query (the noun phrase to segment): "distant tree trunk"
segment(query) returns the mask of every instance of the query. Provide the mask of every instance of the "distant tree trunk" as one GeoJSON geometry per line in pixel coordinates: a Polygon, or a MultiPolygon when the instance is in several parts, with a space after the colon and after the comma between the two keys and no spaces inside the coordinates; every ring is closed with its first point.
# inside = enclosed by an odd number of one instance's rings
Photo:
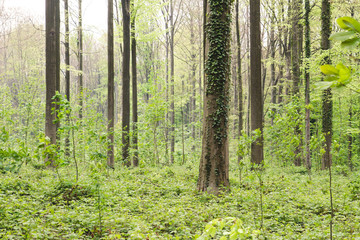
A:
{"type": "Polygon", "coordinates": [[[251,163],[259,165],[263,163],[263,98],[261,76],[261,44],[260,13],[260,0],[250,0],[250,51],[251,78],[250,86],[251,96],[251,128],[252,132],[259,131],[260,136],[251,144],[251,163]]]}
{"type": "Polygon", "coordinates": [[[82,0],[78,0],[79,21],[78,24],[78,61],[79,67],[78,65],[79,74],[78,72],[79,88],[79,100],[80,104],[79,117],[81,120],[83,117],[83,95],[84,97],[83,88],[83,38],[82,19],[82,0]]]}
{"type": "MultiPolygon", "coordinates": [[[[52,110],[55,106],[53,103],[52,97],[55,95],[57,86],[57,80],[58,72],[60,71],[59,66],[58,58],[59,54],[59,48],[57,44],[59,40],[60,35],[58,25],[60,24],[59,20],[60,20],[57,16],[60,7],[59,5],[59,1],[51,0],[47,0],[46,3],[46,108],[45,135],[50,138],[50,144],[56,144],[56,140],[57,130],[55,122],[56,117],[52,110]]],[[[46,156],[45,163],[52,167],[55,167],[53,156],[46,156]]]]}
{"type": "Polygon", "coordinates": [[[205,86],[204,107],[203,130],[202,149],[197,186],[198,190],[218,194],[221,189],[230,187],[229,178],[229,162],[228,135],[227,137],[228,125],[229,85],[230,79],[230,48],[231,0],[224,1],[220,4],[216,1],[211,0],[207,1],[203,3],[207,14],[203,14],[207,20],[205,25],[207,29],[206,33],[205,56],[206,61],[205,68],[205,86]],[[217,29],[222,29],[221,33],[217,29]]]}
{"type": "Polygon", "coordinates": [[[310,82],[309,61],[311,54],[310,28],[310,19],[309,17],[311,9],[310,6],[310,2],[309,0],[305,0],[305,56],[307,60],[305,66],[305,106],[306,104],[305,111],[305,130],[306,162],[306,166],[309,171],[311,170],[312,165],[311,161],[310,142],[310,107],[309,109],[310,103],[310,82]]]}
{"type": "Polygon", "coordinates": [[[124,48],[123,53],[123,70],[122,74],[123,80],[123,99],[122,104],[123,102],[122,121],[122,142],[123,146],[122,151],[122,157],[125,164],[128,168],[131,164],[129,157],[129,151],[130,139],[129,141],[130,133],[129,129],[130,125],[130,37],[131,39],[130,32],[130,0],[122,0],[123,26],[123,44],[124,48]]]}
{"type": "MultiPolygon", "coordinates": [[[[235,7],[236,14],[235,18],[236,24],[236,33],[237,53],[237,83],[238,97],[238,101],[235,103],[238,104],[238,135],[239,139],[242,135],[243,125],[243,101],[242,103],[243,97],[242,76],[241,70],[242,72],[241,63],[242,65],[241,58],[241,46],[240,31],[240,27],[239,20],[240,22],[239,15],[239,0],[236,0],[235,7]]],[[[240,162],[242,158],[242,156],[238,154],[238,162],[240,162]]]]}
{"type": "Polygon", "coordinates": [[[131,48],[132,70],[132,112],[133,128],[132,141],[134,152],[133,160],[133,164],[135,167],[138,166],[139,162],[138,155],[138,130],[137,125],[138,121],[137,98],[137,68],[136,53],[137,49],[136,42],[135,29],[136,19],[136,15],[134,7],[134,0],[132,0],[131,3],[131,9],[132,7],[131,14],[131,48]]]}
{"type": "MultiPolygon", "coordinates": [[[[323,129],[323,133],[325,137],[325,147],[324,145],[325,153],[322,159],[322,169],[326,169],[331,166],[332,158],[331,154],[332,136],[332,108],[333,110],[332,101],[332,93],[330,88],[323,91],[322,119],[323,129]]],[[[321,27],[322,28],[321,35],[321,49],[326,51],[326,50],[330,49],[330,41],[329,39],[331,31],[331,24],[330,19],[331,17],[330,0],[322,0],[322,9],[321,18],[322,22],[321,27]]],[[[330,59],[328,55],[324,59],[324,64],[330,64],[330,59]]]]}
{"type": "Polygon", "coordinates": [[[113,0],[108,0],[108,57],[108,112],[108,134],[109,142],[107,155],[108,157],[107,164],[110,168],[114,168],[114,96],[114,43],[113,10],[113,0]]]}
{"type": "MultiPolygon", "coordinates": [[[[191,113],[190,121],[192,124],[192,135],[193,141],[195,140],[196,136],[196,130],[195,126],[196,116],[196,59],[195,40],[194,25],[193,16],[190,16],[190,30],[191,38],[190,36],[191,46],[191,76],[192,94],[190,98],[191,113]]],[[[192,146],[192,151],[195,151],[196,144],[194,143],[192,146]]]]}
{"type": "MultiPolygon", "coordinates": [[[[64,0],[65,20],[65,39],[64,43],[65,49],[65,63],[66,67],[65,74],[65,92],[67,100],[70,102],[70,40],[69,36],[70,32],[69,25],[69,9],[68,0],[64,0]]],[[[69,130],[66,134],[65,143],[65,154],[68,158],[70,155],[70,143],[69,138],[70,132],[69,130]]],[[[69,122],[70,115],[68,113],[67,116],[67,122],[69,122]]]]}
{"type": "MultiPolygon", "coordinates": [[[[292,8],[291,15],[292,19],[291,40],[291,58],[292,70],[293,92],[293,97],[299,101],[300,81],[300,74],[301,76],[300,68],[301,46],[301,42],[298,40],[303,38],[302,37],[300,25],[299,20],[300,22],[301,12],[302,0],[293,0],[291,8],[292,8]]],[[[302,161],[301,160],[301,147],[302,137],[299,120],[295,127],[295,135],[299,140],[299,142],[295,149],[294,166],[301,166],[302,161]]],[[[300,109],[298,106],[297,111],[299,117],[300,114],[300,109]]]]}
{"type": "MultiPolygon", "coordinates": [[[[271,67],[270,65],[271,71],[271,102],[273,106],[275,106],[276,102],[277,93],[276,84],[277,84],[275,76],[275,54],[276,56],[275,39],[275,10],[273,10],[271,16],[270,37],[270,41],[271,61],[271,67]]],[[[271,125],[273,125],[276,112],[276,108],[274,107],[272,109],[271,125]]],[[[275,9],[275,4],[274,0],[271,1],[272,5],[272,8],[275,9]]]]}
{"type": "Polygon", "coordinates": [[[171,98],[170,109],[170,125],[171,123],[170,132],[170,155],[171,163],[174,163],[175,143],[175,115],[174,94],[174,70],[175,66],[174,57],[174,36],[175,32],[174,27],[174,23],[173,14],[174,16],[173,0],[170,0],[170,42],[169,40],[170,48],[170,86],[171,90],[170,95],[171,93],[170,100],[171,98]]]}
{"type": "MultiPolygon", "coordinates": [[[[351,171],[353,171],[352,153],[352,151],[353,137],[351,131],[349,134],[348,132],[348,162],[350,170],[351,171]]],[[[352,105],[352,100],[350,99],[349,116],[349,127],[351,130],[352,126],[352,118],[353,114],[352,105]]]]}

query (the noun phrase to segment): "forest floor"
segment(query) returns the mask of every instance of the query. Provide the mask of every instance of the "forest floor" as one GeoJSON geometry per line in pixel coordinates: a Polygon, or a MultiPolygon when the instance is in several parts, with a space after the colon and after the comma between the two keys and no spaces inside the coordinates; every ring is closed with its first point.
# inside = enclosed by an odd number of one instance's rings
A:
{"type": "MultiPolygon", "coordinates": [[[[231,191],[219,196],[201,194],[196,191],[197,166],[178,166],[158,168],[141,168],[110,171],[91,164],[84,169],[80,169],[80,178],[76,185],[73,169],[62,168],[58,175],[53,170],[35,169],[32,165],[24,166],[18,174],[5,173],[0,177],[0,239],[175,239],[195,239],[202,234],[208,222],[217,218],[234,217],[242,220],[243,231],[260,230],[260,234],[253,239],[329,239],[330,203],[327,171],[314,172],[311,181],[304,168],[270,168],[260,174],[245,170],[240,184],[237,169],[231,169],[231,191]],[[259,187],[259,178],[261,178],[264,186],[259,187]],[[261,210],[261,194],[262,196],[262,213],[261,210]]],[[[334,218],[334,239],[360,239],[360,173],[349,173],[346,169],[334,167],[333,174],[334,218]]],[[[225,227],[217,233],[213,239],[219,239],[221,234],[227,231],[225,227]]]]}

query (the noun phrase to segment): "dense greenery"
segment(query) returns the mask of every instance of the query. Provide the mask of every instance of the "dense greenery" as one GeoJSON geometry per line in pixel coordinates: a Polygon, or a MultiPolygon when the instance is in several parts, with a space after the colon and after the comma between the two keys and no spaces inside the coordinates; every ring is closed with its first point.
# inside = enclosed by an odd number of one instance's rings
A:
{"type": "MultiPolygon", "coordinates": [[[[276,168],[269,168],[262,174],[263,188],[259,190],[259,177],[253,171],[245,171],[241,183],[235,166],[231,170],[231,192],[218,196],[196,192],[197,169],[192,163],[182,167],[144,168],[116,170],[107,170],[101,164],[94,163],[86,168],[82,168],[79,182],[75,184],[71,170],[60,169],[61,180],[52,170],[39,169],[40,165],[29,165],[21,169],[20,175],[9,173],[2,175],[0,182],[0,239],[78,239],[98,237],[105,239],[193,239],[203,233],[207,223],[217,218],[234,217],[241,220],[245,232],[256,233],[256,239],[328,239],[329,227],[328,187],[325,173],[319,171],[310,181],[305,168],[288,167],[283,169],[280,174],[276,168]],[[261,217],[259,197],[261,191],[263,195],[263,227],[261,230],[261,217]]],[[[345,168],[339,166],[334,168],[335,225],[334,234],[335,239],[354,239],[360,235],[360,182],[358,173],[351,173],[345,168]]],[[[222,231],[218,231],[219,237],[222,231]]],[[[230,224],[223,231],[229,228],[230,224]]]]}

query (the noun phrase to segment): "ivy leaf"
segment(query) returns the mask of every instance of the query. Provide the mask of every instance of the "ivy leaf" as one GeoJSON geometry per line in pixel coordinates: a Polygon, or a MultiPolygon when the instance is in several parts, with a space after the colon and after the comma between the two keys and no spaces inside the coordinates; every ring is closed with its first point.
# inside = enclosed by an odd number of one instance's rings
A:
{"type": "Polygon", "coordinates": [[[348,31],[346,32],[340,32],[332,34],[329,39],[332,40],[339,41],[343,41],[341,42],[348,40],[352,38],[356,35],[356,32],[352,31],[348,31]]]}
{"type": "Polygon", "coordinates": [[[340,27],[345,30],[352,30],[357,32],[360,33],[360,23],[353,18],[349,17],[342,17],[337,19],[337,22],[340,27]]]}

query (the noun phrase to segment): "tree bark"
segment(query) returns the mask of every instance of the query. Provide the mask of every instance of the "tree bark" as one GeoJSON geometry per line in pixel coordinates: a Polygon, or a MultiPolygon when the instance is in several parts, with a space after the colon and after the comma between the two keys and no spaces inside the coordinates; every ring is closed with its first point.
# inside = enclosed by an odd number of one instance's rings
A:
{"type": "Polygon", "coordinates": [[[311,172],[312,163],[311,163],[310,140],[311,139],[310,132],[310,105],[310,79],[309,64],[309,60],[311,55],[311,51],[310,30],[310,19],[309,17],[311,9],[310,8],[310,2],[309,0],[305,0],[305,55],[306,59],[305,70],[305,142],[306,162],[306,166],[309,172],[310,170],[311,172]]]}
{"type": "MultiPolygon", "coordinates": [[[[237,80],[238,100],[235,104],[238,104],[238,137],[239,139],[242,135],[243,125],[243,94],[242,79],[242,75],[241,70],[242,72],[241,63],[242,65],[241,58],[241,46],[240,31],[240,27],[239,20],[240,22],[239,15],[239,0],[236,0],[235,6],[236,16],[235,15],[236,23],[236,33],[237,53],[237,80]]],[[[240,162],[243,156],[239,155],[238,156],[238,162],[240,162]]]]}
{"type": "MultiPolygon", "coordinates": [[[[46,117],[45,122],[45,136],[50,139],[50,144],[56,144],[56,140],[57,130],[56,123],[54,123],[56,116],[52,109],[56,107],[52,99],[56,92],[58,84],[57,82],[60,71],[60,61],[59,63],[60,49],[58,44],[60,41],[60,35],[59,31],[60,19],[58,15],[60,8],[58,0],[46,0],[46,106],[45,113],[46,117]]],[[[46,156],[45,162],[48,166],[55,167],[56,163],[55,164],[54,156],[46,156]]]]}
{"type": "Polygon", "coordinates": [[[109,142],[107,155],[108,159],[107,160],[107,164],[110,168],[114,168],[114,97],[115,99],[114,92],[114,41],[113,10],[113,0],[108,0],[108,40],[107,38],[108,44],[108,100],[108,134],[109,142]]]}
{"type": "Polygon", "coordinates": [[[82,0],[78,0],[78,13],[79,17],[78,28],[78,66],[79,74],[78,72],[79,90],[79,100],[80,106],[79,115],[80,121],[83,117],[83,95],[84,97],[83,88],[83,38],[82,19],[82,0]]]}
{"type": "MultiPolygon", "coordinates": [[[[332,103],[332,92],[330,88],[323,91],[322,115],[323,133],[325,137],[325,147],[324,145],[325,153],[322,159],[322,169],[326,169],[331,166],[332,158],[331,154],[332,136],[332,112],[333,108],[332,103]]],[[[330,49],[330,41],[329,39],[331,31],[331,24],[330,19],[331,17],[330,0],[322,0],[321,25],[321,49],[324,51],[330,49]]],[[[330,64],[331,61],[329,56],[325,56],[323,63],[326,64],[330,64]]]]}
{"type": "Polygon", "coordinates": [[[136,40],[135,29],[136,19],[136,15],[134,7],[134,0],[132,0],[131,3],[131,9],[132,7],[131,14],[131,44],[132,76],[132,116],[133,126],[132,143],[134,151],[133,161],[133,165],[136,167],[139,163],[138,154],[138,130],[137,125],[138,121],[137,90],[137,68],[136,53],[137,49],[136,40]]]}
{"type": "Polygon", "coordinates": [[[130,127],[130,37],[131,39],[130,32],[130,0],[122,0],[123,26],[123,48],[124,46],[123,55],[123,70],[122,74],[123,80],[123,93],[122,100],[123,107],[122,116],[122,145],[123,143],[122,152],[122,158],[125,165],[129,167],[131,164],[129,157],[129,153],[130,139],[129,141],[130,133],[129,129],[130,127]]]}
{"type": "Polygon", "coordinates": [[[169,40],[170,48],[170,89],[171,87],[170,95],[171,93],[170,99],[171,103],[170,104],[170,125],[171,123],[170,130],[170,160],[172,164],[174,163],[175,143],[175,115],[174,94],[174,72],[175,68],[174,55],[174,33],[175,35],[174,26],[174,17],[173,0],[170,0],[170,42],[169,40]]]}
{"type": "Polygon", "coordinates": [[[202,149],[197,186],[198,190],[218,194],[222,188],[230,188],[229,177],[229,150],[227,133],[228,129],[229,88],[230,76],[230,48],[231,0],[218,4],[217,1],[211,0],[203,3],[207,14],[203,14],[206,19],[206,25],[205,52],[205,82],[204,111],[203,126],[202,149]],[[223,29],[219,33],[218,29],[223,29]],[[220,52],[224,54],[217,54],[220,52]]]}
{"type": "Polygon", "coordinates": [[[252,142],[251,147],[251,163],[259,165],[263,163],[263,98],[261,76],[261,43],[260,14],[260,0],[250,0],[250,48],[251,82],[250,86],[251,102],[251,128],[252,132],[258,131],[259,136],[257,136],[256,140],[252,142]]]}
{"type": "MultiPolygon", "coordinates": [[[[65,39],[64,43],[65,49],[65,63],[66,67],[65,74],[65,89],[66,99],[70,102],[70,51],[70,40],[69,36],[70,32],[69,25],[69,7],[68,0],[64,0],[64,4],[65,24],[65,39]]],[[[65,154],[68,158],[70,155],[70,143],[69,139],[70,131],[68,131],[65,140],[65,154]]],[[[69,113],[68,115],[67,113],[67,121],[69,124],[70,117],[69,113]]]]}
{"type": "MultiPolygon", "coordinates": [[[[293,89],[293,95],[294,99],[299,100],[300,84],[300,74],[301,76],[300,67],[301,43],[298,39],[302,39],[300,24],[299,22],[302,14],[301,12],[302,0],[293,0],[291,8],[292,25],[291,34],[291,57],[293,89]]],[[[299,140],[299,142],[295,149],[294,166],[301,166],[301,149],[302,137],[299,120],[295,127],[295,135],[299,140]]],[[[298,117],[300,114],[300,109],[298,106],[297,109],[298,117]]]]}

